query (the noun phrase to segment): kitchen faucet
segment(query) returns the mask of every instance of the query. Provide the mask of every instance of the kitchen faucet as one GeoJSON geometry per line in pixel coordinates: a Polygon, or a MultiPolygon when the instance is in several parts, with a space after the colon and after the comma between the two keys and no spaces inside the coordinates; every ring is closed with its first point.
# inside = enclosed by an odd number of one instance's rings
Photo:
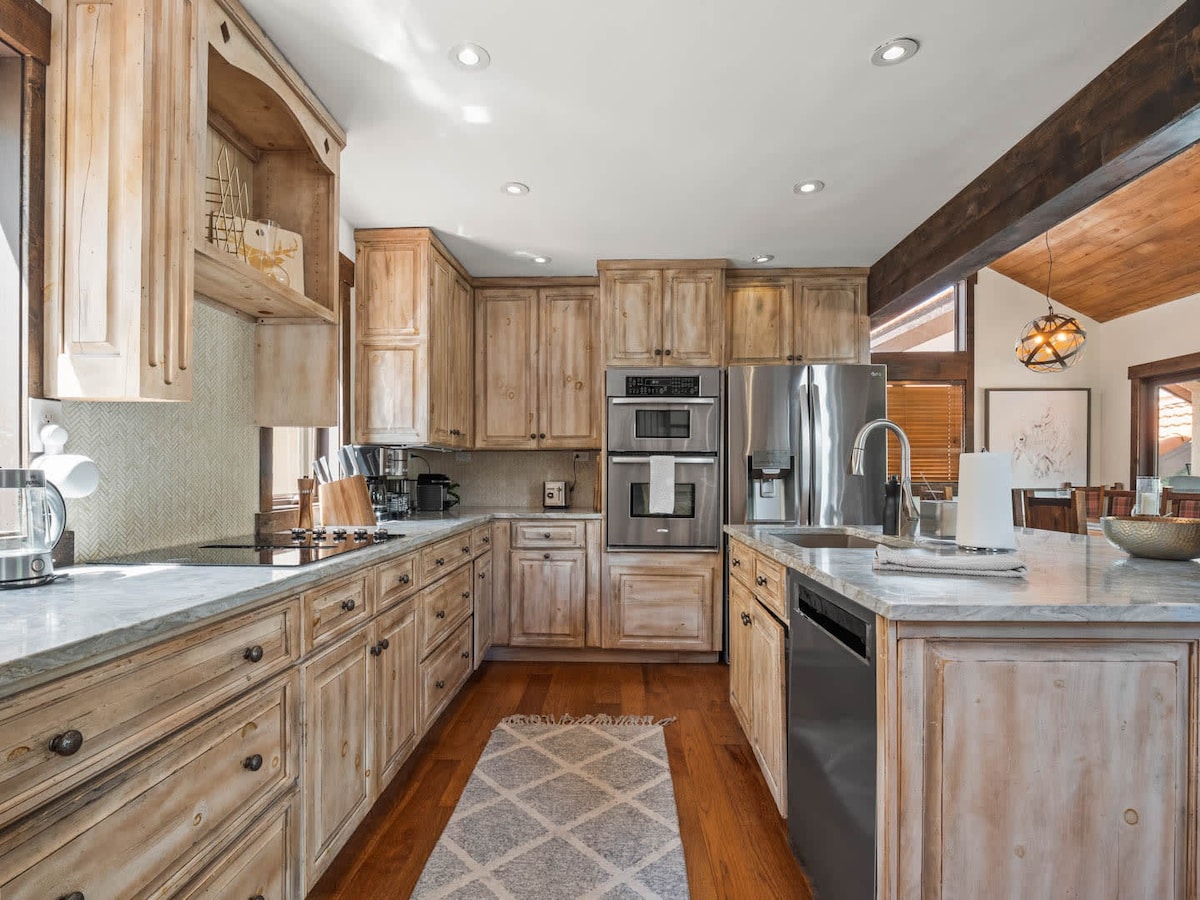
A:
{"type": "Polygon", "coordinates": [[[870,434],[878,428],[884,428],[894,433],[899,441],[901,453],[901,471],[899,523],[899,533],[910,537],[915,536],[919,521],[919,509],[913,497],[911,478],[911,448],[909,439],[903,430],[894,422],[885,418],[880,418],[868,422],[860,428],[854,440],[850,461],[850,473],[856,475],[864,475],[865,443],[870,434]]]}

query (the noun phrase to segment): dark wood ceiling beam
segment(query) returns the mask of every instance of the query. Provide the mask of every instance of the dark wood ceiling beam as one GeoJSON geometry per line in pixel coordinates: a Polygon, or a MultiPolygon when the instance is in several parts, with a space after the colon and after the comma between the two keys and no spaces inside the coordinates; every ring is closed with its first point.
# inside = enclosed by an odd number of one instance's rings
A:
{"type": "Polygon", "coordinates": [[[1200,0],[1187,0],[1175,12],[879,260],[871,268],[868,287],[869,311],[875,320],[900,313],[947,285],[974,273],[1200,140],[1200,0]]]}

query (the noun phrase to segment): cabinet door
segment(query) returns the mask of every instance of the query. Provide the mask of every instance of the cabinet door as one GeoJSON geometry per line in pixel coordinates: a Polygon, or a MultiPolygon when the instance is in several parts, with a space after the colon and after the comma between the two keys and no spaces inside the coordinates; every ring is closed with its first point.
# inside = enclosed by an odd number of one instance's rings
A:
{"type": "Polygon", "coordinates": [[[477,412],[476,445],[480,448],[535,449],[537,445],[537,361],[538,357],[537,292],[532,289],[507,290],[483,289],[476,295],[477,389],[479,400],[477,412]]]}
{"type": "Polygon", "coordinates": [[[799,278],[795,286],[795,346],[798,357],[807,363],[831,362],[853,363],[869,361],[869,323],[865,307],[865,278],[811,280],[799,278]]]}
{"type": "Polygon", "coordinates": [[[539,296],[540,352],[539,446],[546,449],[599,449],[603,398],[599,345],[599,302],[596,289],[588,288],[542,289],[539,296]]]}
{"type": "Polygon", "coordinates": [[[751,716],[753,709],[753,686],[751,670],[751,661],[753,650],[753,620],[749,614],[755,605],[749,590],[738,581],[729,580],[729,614],[730,702],[752,746],[754,742],[751,716]]]}
{"type": "Polygon", "coordinates": [[[359,340],[428,337],[428,311],[423,292],[425,260],[421,245],[415,242],[382,243],[376,242],[359,242],[357,246],[356,278],[356,333],[359,340]]]}
{"type": "Polygon", "coordinates": [[[430,382],[429,425],[429,443],[445,447],[453,446],[456,441],[454,417],[457,412],[454,398],[455,374],[454,367],[457,356],[454,346],[453,327],[456,321],[455,310],[454,272],[449,263],[436,251],[430,250],[430,288],[429,300],[431,327],[429,378],[430,382]]]}
{"type": "Polygon", "coordinates": [[[461,276],[456,273],[453,288],[455,322],[450,337],[452,349],[453,368],[452,407],[453,411],[454,446],[465,448],[473,447],[475,409],[475,349],[474,308],[472,287],[461,276]]]}
{"type": "Polygon", "coordinates": [[[659,269],[631,270],[604,270],[601,274],[601,299],[603,307],[607,364],[613,366],[661,365],[662,357],[663,272],[659,269]]]}
{"type": "Polygon", "coordinates": [[[783,625],[759,604],[754,603],[749,611],[751,619],[750,679],[753,685],[750,717],[752,721],[753,745],[768,786],[782,815],[786,815],[786,705],[786,633],[783,625]]]}
{"type": "Polygon", "coordinates": [[[792,318],[793,312],[793,293],[791,279],[770,279],[730,284],[727,289],[727,320],[728,324],[727,365],[748,365],[781,364],[794,361],[792,318]]]}
{"type": "Polygon", "coordinates": [[[691,651],[713,650],[715,558],[705,563],[679,560],[672,554],[658,554],[670,559],[611,561],[620,557],[611,557],[607,572],[608,586],[605,595],[608,599],[607,619],[604,646],[608,648],[691,651]]]}
{"type": "Polygon", "coordinates": [[[375,641],[371,649],[376,671],[375,716],[376,733],[375,740],[376,777],[373,796],[377,796],[388,785],[415,745],[417,737],[417,667],[416,622],[414,614],[415,601],[411,600],[380,616],[375,625],[375,641]]]}
{"type": "Polygon", "coordinates": [[[475,583],[474,602],[474,647],[473,660],[475,670],[481,665],[493,642],[493,607],[494,589],[492,555],[489,551],[474,562],[475,583]]]}
{"type": "Polygon", "coordinates": [[[372,688],[369,628],[361,628],[303,666],[304,768],[302,791],[305,808],[305,849],[306,883],[312,886],[365,815],[371,803],[372,688]]]}
{"type": "Polygon", "coordinates": [[[515,646],[560,647],[582,647],[584,642],[585,587],[586,583],[585,550],[560,550],[556,551],[516,551],[511,556],[511,606],[510,645],[515,646]]]}
{"type": "Polygon", "coordinates": [[[355,391],[355,433],[358,443],[395,444],[425,443],[428,439],[429,379],[428,342],[420,341],[396,345],[359,344],[357,348],[357,364],[355,391]]]}
{"type": "Polygon", "coordinates": [[[1193,645],[1186,641],[1110,640],[1034,640],[1027,634],[1015,639],[899,640],[899,755],[894,776],[899,786],[897,861],[882,866],[899,877],[881,896],[925,898],[1071,896],[1081,897],[1192,898],[1195,874],[1189,871],[1189,832],[1196,839],[1192,792],[1196,689],[1193,645]]]}
{"type": "Polygon", "coordinates": [[[692,366],[717,366],[722,364],[723,327],[723,271],[719,269],[668,269],[664,274],[665,283],[663,307],[663,365],[692,366]]]}

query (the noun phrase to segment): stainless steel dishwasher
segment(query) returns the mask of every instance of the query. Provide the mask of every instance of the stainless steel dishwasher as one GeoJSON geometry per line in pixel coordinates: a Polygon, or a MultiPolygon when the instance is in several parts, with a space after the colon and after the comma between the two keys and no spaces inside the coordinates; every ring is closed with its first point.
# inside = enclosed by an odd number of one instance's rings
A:
{"type": "Polygon", "coordinates": [[[873,613],[804,577],[790,571],[788,587],[790,622],[788,673],[788,735],[787,804],[790,842],[819,900],[872,900],[875,896],[876,699],[875,622],[873,613]]]}

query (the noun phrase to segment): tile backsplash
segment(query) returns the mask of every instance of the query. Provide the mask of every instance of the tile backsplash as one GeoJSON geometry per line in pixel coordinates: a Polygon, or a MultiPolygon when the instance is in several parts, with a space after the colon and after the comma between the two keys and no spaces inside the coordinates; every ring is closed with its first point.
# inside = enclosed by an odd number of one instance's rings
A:
{"type": "MultiPolygon", "coordinates": [[[[458,492],[464,506],[496,506],[540,508],[542,504],[542,482],[546,480],[572,480],[573,451],[470,451],[468,461],[457,461],[460,454],[421,449],[412,453],[427,460],[431,471],[446,474],[459,484],[458,492]]],[[[596,469],[597,451],[589,451],[587,460],[576,463],[577,480],[570,508],[586,511],[592,511],[596,469]]],[[[427,470],[420,459],[410,461],[410,473],[415,477],[427,470]]]]}
{"type": "Polygon", "coordinates": [[[254,326],[198,302],[195,307],[194,399],[186,403],[65,402],[64,415],[70,438],[66,452],[85,454],[95,460],[101,472],[100,486],[90,497],[68,501],[67,527],[75,532],[76,561],[82,562],[142,550],[252,532],[258,492],[258,433],[254,421],[254,326]]]}

